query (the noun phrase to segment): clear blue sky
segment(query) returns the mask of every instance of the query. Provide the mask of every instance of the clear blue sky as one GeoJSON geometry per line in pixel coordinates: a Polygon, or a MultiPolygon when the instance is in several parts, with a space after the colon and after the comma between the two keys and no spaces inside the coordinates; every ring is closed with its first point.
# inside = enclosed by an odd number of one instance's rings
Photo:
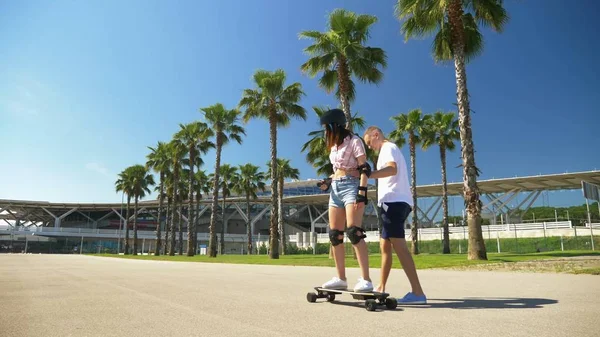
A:
{"type": "MultiPolygon", "coordinates": [[[[180,124],[200,119],[199,108],[220,102],[231,108],[238,103],[243,89],[250,87],[254,70],[284,68],[289,82],[300,81],[307,95],[301,103],[307,109],[309,118],[279,132],[278,152],[300,170],[302,179],[317,178],[299,148],[318,125],[311,106],[324,104],[337,105],[335,98],[319,88],[316,80],[301,74],[299,67],[307,58],[302,51],[310,42],[297,39],[301,30],[325,30],[327,12],[339,7],[379,17],[368,44],[386,49],[389,64],[381,85],[358,85],[353,110],[365,116],[367,122],[391,131],[390,117],[419,107],[426,112],[452,109],[456,91],[453,66],[434,65],[430,52],[431,40],[404,42],[393,14],[394,1],[191,1],[35,1],[5,2],[0,13],[0,137],[2,148],[0,198],[73,202],[120,201],[121,197],[113,191],[117,173],[131,164],[144,163],[150,145],[169,140],[180,124]]],[[[599,148],[600,65],[597,61],[600,4],[592,0],[578,0],[576,5],[560,0],[546,0],[542,7],[538,1],[505,1],[511,19],[502,35],[484,28],[485,53],[467,67],[470,90],[477,164],[482,171],[482,179],[600,169],[599,148]]],[[[268,124],[261,120],[248,123],[243,146],[232,144],[224,148],[222,161],[234,164],[251,162],[264,167],[269,157],[268,124]]],[[[438,148],[425,152],[417,151],[418,185],[441,181],[438,148]]],[[[580,191],[550,194],[546,203],[557,205],[584,202],[580,191]]],[[[459,151],[448,155],[448,181],[461,181],[459,151]]],[[[214,164],[214,151],[207,156],[205,169],[210,172],[214,164]]]]}

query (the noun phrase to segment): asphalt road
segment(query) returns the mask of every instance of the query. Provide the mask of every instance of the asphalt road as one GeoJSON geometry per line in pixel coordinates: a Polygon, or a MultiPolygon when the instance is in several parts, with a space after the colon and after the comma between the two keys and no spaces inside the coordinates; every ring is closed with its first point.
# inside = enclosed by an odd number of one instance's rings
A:
{"type": "MultiPolygon", "coordinates": [[[[316,303],[307,303],[306,293],[332,276],[334,268],[242,265],[128,260],[74,255],[0,255],[0,337],[25,336],[125,336],[353,336],[383,335],[434,336],[600,336],[600,280],[599,276],[508,272],[419,270],[423,286],[429,298],[429,304],[420,306],[399,306],[397,310],[365,311],[363,303],[347,295],[338,295],[335,302],[329,303],[321,299],[316,303]]],[[[402,297],[409,288],[402,270],[393,270],[387,288],[393,297],[402,297]]],[[[349,269],[348,277],[352,286],[359,275],[358,269],[349,269]]],[[[372,277],[376,283],[380,272],[373,268],[372,277]]]]}

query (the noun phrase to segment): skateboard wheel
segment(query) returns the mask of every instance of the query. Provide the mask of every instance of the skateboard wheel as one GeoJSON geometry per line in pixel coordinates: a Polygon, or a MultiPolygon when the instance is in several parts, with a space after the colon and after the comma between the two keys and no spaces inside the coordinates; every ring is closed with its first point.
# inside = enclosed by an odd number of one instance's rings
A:
{"type": "Polygon", "coordinates": [[[317,294],[313,292],[309,292],[308,294],[307,292],[307,301],[311,303],[312,303],[316,302],[317,298],[317,294]]]}
{"type": "Polygon", "coordinates": [[[376,301],[372,299],[369,299],[365,301],[365,306],[367,311],[375,311],[376,309],[376,305],[377,305],[376,301]]]}
{"type": "Polygon", "coordinates": [[[385,301],[385,306],[386,304],[387,309],[392,310],[396,309],[396,308],[398,304],[396,299],[391,297],[387,297],[385,301]]]}
{"type": "Polygon", "coordinates": [[[335,294],[331,293],[328,293],[326,298],[328,302],[331,302],[335,300],[335,294]]]}

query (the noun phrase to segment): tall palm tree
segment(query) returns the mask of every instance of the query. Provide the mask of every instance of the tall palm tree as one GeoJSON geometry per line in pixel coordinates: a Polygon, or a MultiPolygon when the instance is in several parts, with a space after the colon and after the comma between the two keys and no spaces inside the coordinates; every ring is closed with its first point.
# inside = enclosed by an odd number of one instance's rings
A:
{"type": "MultiPolygon", "coordinates": [[[[256,71],[253,77],[255,89],[245,89],[241,100],[239,106],[245,108],[243,120],[247,123],[250,119],[261,118],[268,120],[270,129],[271,168],[276,168],[277,164],[277,128],[289,126],[292,118],[306,120],[306,114],[305,109],[298,104],[301,98],[304,94],[301,84],[297,82],[285,87],[286,77],[285,73],[281,68],[272,72],[271,71],[261,70],[256,71]]],[[[270,231],[270,258],[279,259],[277,217],[278,219],[277,202],[277,183],[276,170],[272,170],[271,179],[271,208],[270,231]]]]}
{"type": "Polygon", "coordinates": [[[214,173],[215,177],[213,184],[213,193],[211,214],[210,227],[209,252],[209,257],[216,257],[217,252],[215,226],[218,215],[217,209],[218,205],[218,195],[219,185],[218,187],[221,153],[222,147],[229,143],[230,138],[241,144],[242,142],[242,135],[246,135],[243,127],[238,124],[240,116],[240,111],[236,109],[227,110],[220,102],[211,106],[200,109],[207,123],[215,133],[216,157],[214,173]]]}
{"type": "MultiPolygon", "coordinates": [[[[366,158],[368,162],[371,162],[372,169],[376,169],[377,165],[378,157],[378,153],[375,151],[369,148],[364,143],[364,147],[366,151],[366,158]]],[[[379,213],[379,208],[375,206],[373,206],[375,212],[377,217],[377,223],[378,227],[377,227],[381,235],[382,225],[382,221],[380,211],[379,213]]],[[[378,179],[375,179],[375,197],[377,197],[378,193],[378,179]]]]}
{"type": "MultiPolygon", "coordinates": [[[[159,174],[158,198],[159,202],[157,218],[156,247],[154,254],[156,256],[160,256],[160,248],[162,247],[161,240],[161,222],[164,196],[166,195],[165,190],[165,184],[166,174],[169,168],[169,160],[167,143],[158,141],[156,148],[148,147],[151,151],[147,156],[147,160],[146,167],[153,170],[159,174]]],[[[165,227],[169,223],[165,220],[165,227]]]]}
{"type": "Polygon", "coordinates": [[[124,223],[125,228],[124,247],[124,254],[127,255],[129,254],[129,215],[131,199],[133,195],[132,178],[131,167],[128,167],[121,172],[118,176],[119,177],[115,184],[116,192],[123,192],[127,197],[126,211],[126,215],[124,223]]]}
{"type": "Polygon", "coordinates": [[[182,168],[183,160],[186,154],[187,148],[185,144],[178,138],[174,137],[168,144],[169,150],[169,155],[171,159],[172,174],[171,189],[173,203],[171,209],[171,219],[170,226],[171,238],[169,253],[170,257],[175,255],[175,218],[177,217],[178,221],[177,221],[180,234],[180,245],[182,244],[181,239],[181,224],[180,199],[181,178],[180,173],[182,168]]]}
{"type": "MultiPolygon", "coordinates": [[[[280,233],[280,247],[282,254],[286,254],[287,250],[285,234],[285,228],[283,220],[283,201],[284,179],[288,178],[291,179],[299,179],[300,174],[298,169],[290,166],[290,160],[286,159],[278,158],[277,161],[277,173],[276,175],[278,179],[277,185],[278,187],[278,226],[280,233]]],[[[271,169],[272,168],[268,167],[268,174],[271,175],[271,169]]]]}
{"type": "Polygon", "coordinates": [[[189,159],[188,160],[188,184],[188,227],[187,256],[192,256],[195,254],[194,243],[195,245],[194,235],[196,232],[194,218],[194,181],[195,183],[194,169],[197,160],[200,164],[201,163],[199,155],[199,144],[203,142],[209,142],[205,148],[207,152],[210,146],[209,138],[214,136],[214,132],[210,129],[206,123],[200,122],[194,122],[184,125],[180,123],[180,130],[174,136],[187,146],[189,159]]]}
{"type": "MultiPolygon", "coordinates": [[[[196,193],[196,204],[195,208],[198,212],[200,209],[200,202],[203,197],[203,195],[207,195],[210,191],[212,185],[211,185],[208,177],[205,171],[199,169],[195,174],[195,185],[194,185],[196,193]]],[[[196,250],[198,246],[197,241],[198,228],[200,224],[200,218],[198,215],[195,220],[196,220],[195,225],[196,232],[194,236],[194,246],[196,250]]]]}
{"type": "Polygon", "coordinates": [[[155,185],[154,179],[152,174],[148,170],[145,166],[141,165],[135,165],[131,167],[131,183],[132,191],[134,199],[134,221],[133,228],[134,232],[133,247],[133,255],[137,255],[138,249],[137,215],[138,211],[138,201],[146,196],[146,194],[151,192],[149,187],[155,185]]]}
{"type": "MultiPolygon", "coordinates": [[[[163,254],[167,255],[169,251],[170,239],[170,235],[174,235],[171,231],[171,220],[173,212],[173,177],[170,156],[169,159],[169,163],[167,169],[165,173],[165,196],[167,201],[166,205],[165,216],[165,240],[163,246],[163,254]]],[[[168,151],[170,151],[169,145],[167,144],[168,151]]]]}
{"type": "Polygon", "coordinates": [[[481,204],[479,198],[479,189],[477,185],[478,170],[475,161],[471,124],[469,95],[467,87],[466,63],[483,52],[483,36],[480,32],[478,24],[489,27],[498,32],[502,32],[503,28],[508,21],[508,15],[502,4],[503,0],[398,0],[396,7],[396,16],[403,21],[402,28],[406,41],[410,38],[418,38],[435,35],[432,47],[433,57],[436,62],[454,61],[459,115],[459,122],[462,156],[463,178],[463,190],[466,206],[469,235],[468,259],[477,259],[488,260],[481,228],[481,204]]]}
{"type": "Polygon", "coordinates": [[[225,242],[224,238],[225,232],[225,225],[226,221],[225,219],[226,203],[227,197],[230,196],[233,189],[237,182],[237,167],[229,164],[221,164],[219,171],[219,185],[221,189],[222,195],[222,216],[221,233],[220,240],[221,254],[224,254],[225,246],[225,242]]]}
{"type": "Polygon", "coordinates": [[[418,245],[418,222],[417,209],[416,172],[416,145],[421,143],[421,137],[430,115],[422,116],[421,109],[415,109],[406,114],[400,114],[391,118],[395,123],[395,128],[390,134],[390,139],[396,143],[401,148],[406,141],[405,134],[408,136],[408,142],[410,151],[411,163],[411,190],[413,198],[414,211],[412,212],[413,216],[413,222],[411,230],[412,244],[411,250],[414,255],[419,254],[418,245]]]}
{"type": "Polygon", "coordinates": [[[265,183],[266,177],[264,173],[259,171],[259,167],[249,163],[244,165],[239,165],[240,175],[234,187],[234,191],[240,194],[244,194],[246,198],[246,231],[248,240],[247,245],[247,254],[252,255],[252,237],[250,211],[250,200],[256,200],[258,191],[265,191],[265,183]]]}
{"type": "Polygon", "coordinates": [[[426,149],[435,144],[439,145],[440,152],[442,183],[443,222],[442,220],[444,233],[443,236],[444,240],[443,249],[444,254],[450,254],[449,232],[448,221],[448,206],[447,185],[446,162],[446,151],[451,151],[455,149],[455,141],[460,139],[458,122],[453,112],[445,113],[441,111],[437,111],[432,117],[425,129],[423,140],[423,148],[426,149]]]}
{"type": "Polygon", "coordinates": [[[347,120],[346,128],[351,129],[351,114],[350,103],[355,99],[355,83],[351,80],[353,76],[363,83],[378,83],[383,79],[383,74],[378,68],[387,68],[387,57],[385,52],[380,48],[364,46],[370,35],[371,26],[377,22],[377,17],[370,15],[359,15],[343,9],[336,9],[329,16],[326,31],[322,32],[311,30],[301,32],[298,37],[312,39],[314,43],[303,50],[312,57],[301,66],[301,70],[313,78],[320,72],[324,72],[318,84],[328,92],[332,92],[337,85],[336,95],[340,101],[347,120]]]}
{"type": "MultiPolygon", "coordinates": [[[[182,173],[179,178],[177,189],[177,215],[178,243],[177,247],[178,251],[178,255],[183,255],[183,234],[184,202],[187,197],[189,184],[188,183],[188,169],[182,168],[182,173]]],[[[189,222],[188,225],[189,228],[189,222]]]]}

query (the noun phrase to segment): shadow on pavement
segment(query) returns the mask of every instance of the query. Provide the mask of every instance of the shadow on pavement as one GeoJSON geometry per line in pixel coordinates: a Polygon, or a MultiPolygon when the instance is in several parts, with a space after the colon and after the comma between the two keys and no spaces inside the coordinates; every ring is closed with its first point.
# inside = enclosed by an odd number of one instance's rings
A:
{"type": "Polygon", "coordinates": [[[428,303],[424,305],[406,305],[398,304],[405,307],[418,308],[438,308],[461,309],[524,309],[541,308],[545,305],[556,304],[558,300],[539,298],[467,298],[463,299],[428,299],[428,303]]]}
{"type": "MultiPolygon", "coordinates": [[[[376,311],[404,311],[404,308],[423,308],[468,309],[532,309],[541,308],[545,305],[556,304],[558,300],[539,298],[466,298],[462,299],[429,299],[427,304],[412,305],[399,303],[395,310],[389,310],[383,305],[377,307],[376,311]]],[[[365,308],[364,301],[344,301],[336,300],[332,302],[321,301],[316,303],[335,305],[340,305],[359,308],[365,308]]]]}

